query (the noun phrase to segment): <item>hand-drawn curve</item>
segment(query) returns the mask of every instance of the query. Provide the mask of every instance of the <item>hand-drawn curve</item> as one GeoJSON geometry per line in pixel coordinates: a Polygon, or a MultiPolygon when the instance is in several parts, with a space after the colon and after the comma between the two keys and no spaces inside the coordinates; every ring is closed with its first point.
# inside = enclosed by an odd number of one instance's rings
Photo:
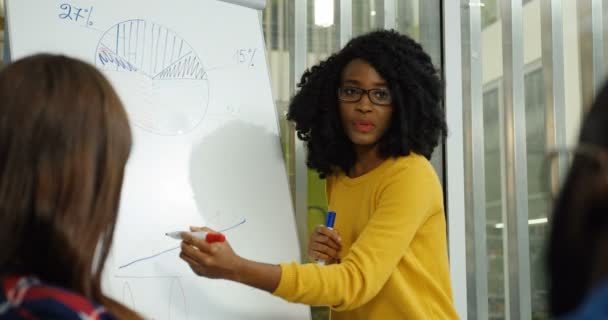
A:
{"type": "Polygon", "coordinates": [[[185,292],[179,278],[173,278],[170,285],[169,312],[169,319],[171,320],[180,319],[185,320],[189,317],[187,308],[185,292]],[[182,315],[183,317],[178,316],[182,315]]]}
{"type": "Polygon", "coordinates": [[[131,287],[129,283],[130,282],[125,281],[123,284],[122,291],[122,303],[126,306],[132,309],[135,309],[135,301],[131,287]]]}
{"type": "Polygon", "coordinates": [[[209,103],[209,81],[207,72],[199,56],[188,42],[166,27],[139,18],[118,23],[107,30],[100,39],[95,52],[95,65],[105,72],[122,99],[133,124],[147,131],[161,135],[177,135],[186,133],[197,127],[204,118],[209,103]]]}

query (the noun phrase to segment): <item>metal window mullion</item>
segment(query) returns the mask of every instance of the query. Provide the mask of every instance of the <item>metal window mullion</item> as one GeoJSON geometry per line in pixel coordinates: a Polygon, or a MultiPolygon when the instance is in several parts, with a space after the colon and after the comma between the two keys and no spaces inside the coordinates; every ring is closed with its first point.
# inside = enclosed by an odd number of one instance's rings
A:
{"type": "Polygon", "coordinates": [[[531,296],[528,217],[527,186],[526,123],[524,85],[524,68],[522,0],[501,0],[501,4],[503,40],[503,89],[505,129],[506,183],[506,194],[505,227],[503,231],[506,239],[507,257],[508,313],[509,319],[531,319],[531,296]]]}
{"type": "Polygon", "coordinates": [[[604,74],[608,76],[608,62],[608,49],[608,3],[604,2],[602,5],[602,9],[603,34],[604,35],[603,39],[603,43],[604,65],[605,69],[604,70],[604,74]]]}
{"type": "MultiPolygon", "coordinates": [[[[566,121],[565,98],[565,73],[564,56],[563,33],[563,15],[562,0],[542,0],[541,7],[542,55],[542,61],[544,77],[545,103],[546,142],[547,146],[554,149],[563,148],[566,144],[566,121]]],[[[557,190],[567,168],[568,162],[567,156],[562,153],[558,153],[557,166],[551,168],[550,177],[552,186],[552,190],[557,190]]]]}
{"type": "Polygon", "coordinates": [[[592,18],[591,20],[592,24],[593,56],[593,67],[594,73],[593,78],[594,96],[599,91],[604,82],[605,73],[604,50],[603,27],[603,0],[592,0],[592,4],[591,12],[592,18]]]}
{"type": "Polygon", "coordinates": [[[352,35],[352,4],[351,0],[339,0],[340,20],[339,48],[341,48],[351,39],[352,35]]]}
{"type": "Polygon", "coordinates": [[[446,1],[443,13],[444,23],[443,28],[444,32],[443,43],[445,61],[444,68],[444,76],[446,84],[445,93],[445,100],[446,118],[450,126],[450,133],[446,139],[445,146],[447,159],[445,163],[447,172],[446,187],[448,235],[450,270],[452,282],[454,304],[460,319],[467,319],[467,267],[466,244],[466,220],[464,163],[463,88],[462,43],[461,34],[462,30],[461,19],[461,9],[457,1],[446,1]]]}
{"type": "Polygon", "coordinates": [[[467,230],[467,245],[474,253],[473,262],[467,264],[469,277],[467,281],[470,290],[468,296],[468,312],[469,318],[480,319],[489,319],[487,263],[486,206],[484,130],[483,118],[483,88],[481,52],[481,2],[477,1],[465,1],[464,7],[468,12],[468,36],[469,46],[464,50],[467,54],[463,60],[463,68],[470,72],[464,72],[463,90],[465,146],[466,161],[465,161],[467,200],[466,226],[467,230]]]}
{"type": "Polygon", "coordinates": [[[507,229],[507,210],[508,194],[506,185],[508,181],[507,177],[509,174],[507,167],[509,161],[507,158],[507,138],[506,130],[507,124],[505,119],[506,115],[504,104],[504,84],[501,77],[498,87],[498,91],[499,103],[498,107],[499,113],[498,119],[499,127],[499,151],[500,159],[499,163],[500,167],[500,171],[501,193],[500,197],[501,209],[501,220],[503,224],[503,228],[501,237],[502,243],[503,265],[504,299],[505,307],[504,314],[506,319],[511,319],[510,315],[511,311],[509,307],[510,295],[509,272],[509,247],[507,229]]]}
{"type": "Polygon", "coordinates": [[[270,7],[277,11],[277,33],[276,38],[277,36],[277,43],[276,41],[277,46],[276,51],[281,52],[287,48],[287,43],[285,43],[286,39],[287,38],[285,34],[288,29],[287,26],[288,20],[286,19],[287,13],[287,5],[284,3],[277,3],[275,8],[271,4],[270,7]]]}
{"type": "Polygon", "coordinates": [[[441,25],[436,21],[441,21],[441,1],[437,0],[425,0],[423,1],[419,1],[419,29],[420,37],[419,42],[426,52],[430,55],[435,66],[441,66],[441,43],[436,36],[441,34],[441,25]]]}
{"type": "Polygon", "coordinates": [[[581,94],[583,110],[587,110],[590,106],[594,96],[593,73],[593,64],[588,62],[593,60],[593,47],[591,27],[591,0],[577,0],[577,16],[579,37],[579,41],[578,45],[580,58],[581,94]]]}
{"type": "Polygon", "coordinates": [[[579,38],[579,44],[581,76],[581,87],[582,103],[584,110],[588,110],[599,88],[603,84],[605,73],[603,34],[603,7],[602,0],[577,0],[577,7],[579,38]]]}
{"type": "Polygon", "coordinates": [[[272,49],[271,43],[272,39],[272,35],[271,18],[273,10],[272,6],[268,6],[265,10],[260,10],[259,13],[259,19],[262,25],[262,30],[264,37],[265,46],[267,50],[269,53],[272,49]],[[263,12],[268,12],[268,14],[264,15],[263,12]]]}
{"type": "MultiPolygon", "coordinates": [[[[396,27],[396,4],[395,0],[384,0],[384,28],[387,29],[395,29],[396,27]]],[[[436,20],[438,21],[432,21],[435,22],[435,23],[440,20],[436,20]]]]}
{"type": "MultiPolygon", "coordinates": [[[[301,246],[301,260],[306,261],[306,250],[305,245],[307,242],[308,232],[307,228],[308,208],[308,186],[307,182],[308,176],[308,172],[306,164],[306,152],[304,143],[295,137],[294,145],[295,187],[295,212],[298,229],[298,235],[301,246]]],[[[296,85],[300,80],[301,76],[306,69],[307,59],[307,0],[295,0],[294,7],[294,50],[293,54],[294,82],[290,92],[295,93],[296,85]]]]}
{"type": "MultiPolygon", "coordinates": [[[[470,15],[468,7],[462,4],[461,27],[462,55],[461,59],[462,71],[462,100],[463,126],[464,184],[465,220],[465,244],[467,253],[466,266],[467,274],[466,281],[467,293],[466,297],[467,301],[467,311],[468,319],[477,319],[477,291],[476,289],[477,277],[475,273],[477,261],[474,227],[473,184],[472,150],[471,97],[471,87],[470,28],[470,15]]],[[[448,185],[451,180],[451,171],[448,172],[448,185]]],[[[446,81],[446,87],[451,85],[448,78],[446,81]]],[[[446,71],[450,68],[446,61],[446,71]]],[[[449,103],[446,95],[446,108],[449,103]]],[[[450,204],[448,201],[448,213],[450,209],[450,204]]],[[[447,6],[444,14],[448,14],[447,6]]],[[[443,38],[446,43],[448,38],[443,38]]],[[[446,48],[446,56],[449,49],[446,48]]],[[[451,168],[448,163],[448,171],[451,168]]],[[[448,27],[447,23],[444,28],[448,27]]]]}
{"type": "MultiPolygon", "coordinates": [[[[423,48],[431,57],[433,63],[437,68],[441,68],[442,64],[442,51],[440,35],[441,35],[441,24],[437,23],[437,21],[441,21],[441,0],[426,0],[419,2],[418,18],[419,24],[419,42],[423,48]]],[[[439,177],[443,180],[445,175],[443,166],[444,158],[443,145],[439,145],[435,150],[431,162],[439,177]]]]}
{"type": "Polygon", "coordinates": [[[10,1],[9,0],[5,0],[4,7],[4,13],[5,17],[4,22],[4,29],[2,33],[3,37],[4,45],[3,56],[3,60],[4,64],[9,64],[11,61],[11,50],[9,33],[8,28],[9,30],[9,20],[8,7],[6,2],[10,1]]]}

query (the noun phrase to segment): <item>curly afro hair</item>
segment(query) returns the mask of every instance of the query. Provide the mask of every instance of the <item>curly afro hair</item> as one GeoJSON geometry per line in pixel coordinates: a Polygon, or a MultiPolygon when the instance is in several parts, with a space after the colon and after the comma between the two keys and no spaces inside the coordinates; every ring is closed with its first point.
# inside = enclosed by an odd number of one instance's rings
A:
{"type": "Polygon", "coordinates": [[[293,98],[290,104],[287,119],[294,122],[298,138],[305,142],[308,150],[307,163],[308,167],[316,170],[322,178],[340,171],[348,172],[356,162],[356,156],[353,145],[347,136],[342,126],[339,108],[338,93],[344,68],[352,59],[362,59],[368,63],[387,81],[393,100],[393,114],[389,128],[378,143],[380,155],[385,158],[409,155],[412,151],[430,159],[434,149],[446,135],[447,130],[444,113],[441,103],[443,93],[442,84],[429,56],[423,50],[421,46],[409,37],[392,30],[379,30],[351,39],[342,50],[304,72],[298,85],[300,89],[293,98]]]}

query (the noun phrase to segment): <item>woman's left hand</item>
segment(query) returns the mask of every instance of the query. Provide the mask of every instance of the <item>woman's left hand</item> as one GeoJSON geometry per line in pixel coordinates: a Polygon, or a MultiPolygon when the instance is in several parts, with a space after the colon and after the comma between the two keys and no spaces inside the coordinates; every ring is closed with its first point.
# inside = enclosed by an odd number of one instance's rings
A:
{"type": "MultiPolygon", "coordinates": [[[[180,258],[187,262],[192,270],[198,275],[209,278],[219,278],[223,279],[236,280],[238,264],[242,262],[242,258],[235,253],[227,241],[210,243],[202,239],[197,238],[184,232],[182,239],[180,258]]],[[[191,231],[203,231],[211,233],[216,232],[208,228],[191,228],[191,231]]]]}

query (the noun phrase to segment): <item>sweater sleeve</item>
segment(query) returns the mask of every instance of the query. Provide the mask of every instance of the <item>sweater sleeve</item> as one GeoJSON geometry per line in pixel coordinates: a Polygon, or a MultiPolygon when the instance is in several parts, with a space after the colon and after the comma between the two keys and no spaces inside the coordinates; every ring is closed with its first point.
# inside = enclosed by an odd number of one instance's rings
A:
{"type": "Polygon", "coordinates": [[[373,298],[380,290],[394,271],[398,263],[405,255],[414,236],[431,214],[433,199],[437,194],[434,189],[439,187],[432,169],[415,165],[393,172],[387,172],[384,182],[380,186],[376,209],[364,229],[340,263],[323,267],[313,264],[299,265],[295,263],[281,265],[282,274],[280,282],[274,294],[290,301],[313,305],[329,305],[339,311],[351,310],[364,304],[373,298]]]}

